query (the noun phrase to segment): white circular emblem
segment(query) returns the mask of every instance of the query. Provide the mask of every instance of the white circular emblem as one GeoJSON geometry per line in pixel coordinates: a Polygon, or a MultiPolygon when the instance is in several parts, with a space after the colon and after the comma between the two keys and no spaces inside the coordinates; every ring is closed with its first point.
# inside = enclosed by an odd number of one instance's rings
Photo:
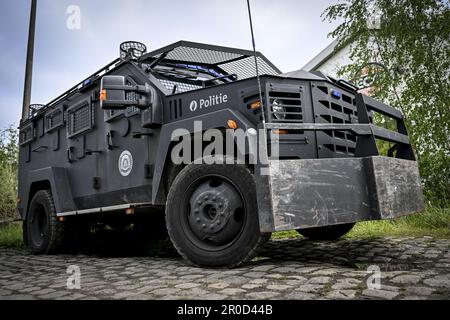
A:
{"type": "Polygon", "coordinates": [[[129,175],[131,173],[133,166],[133,159],[132,155],[129,151],[125,150],[120,154],[118,165],[120,174],[125,177],[129,175]]]}
{"type": "Polygon", "coordinates": [[[198,106],[197,101],[193,100],[190,104],[190,109],[192,112],[196,111],[198,106]]]}

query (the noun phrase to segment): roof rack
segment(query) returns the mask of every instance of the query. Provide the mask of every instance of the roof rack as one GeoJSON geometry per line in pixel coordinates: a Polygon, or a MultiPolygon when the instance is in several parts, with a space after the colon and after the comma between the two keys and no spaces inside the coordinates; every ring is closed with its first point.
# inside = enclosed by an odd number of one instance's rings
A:
{"type": "Polygon", "coordinates": [[[80,89],[89,86],[94,83],[95,79],[96,80],[105,74],[118,66],[122,63],[123,63],[123,59],[117,58],[112,62],[105,66],[98,71],[76,85],[47,104],[47,108],[63,100],[80,89]]]}
{"type": "MultiPolygon", "coordinates": [[[[38,110],[40,112],[49,109],[58,103],[66,99],[79,90],[87,87],[94,83],[95,81],[108,72],[117,67],[124,62],[122,59],[118,58],[113,61],[107,65],[102,68],[98,71],[68,90],[45,105],[38,110]]],[[[25,121],[30,119],[30,118],[22,120],[25,121]]]]}
{"type": "MultiPolygon", "coordinates": [[[[226,47],[185,41],[180,41],[164,47],[146,54],[141,57],[139,61],[143,62],[147,60],[154,60],[165,54],[164,60],[173,61],[186,64],[198,63],[206,65],[217,66],[229,74],[236,74],[240,80],[250,78],[256,76],[254,56],[254,51],[226,47]]],[[[257,57],[260,69],[262,74],[278,75],[282,72],[274,65],[261,53],[257,52],[257,57]]]]}

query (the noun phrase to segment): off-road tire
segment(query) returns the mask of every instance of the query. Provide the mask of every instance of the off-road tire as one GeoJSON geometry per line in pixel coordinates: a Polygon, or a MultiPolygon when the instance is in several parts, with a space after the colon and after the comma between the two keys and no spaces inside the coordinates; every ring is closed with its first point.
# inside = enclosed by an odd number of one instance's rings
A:
{"type": "Polygon", "coordinates": [[[349,232],[350,232],[354,225],[354,222],[349,224],[344,224],[336,225],[321,227],[314,228],[302,229],[297,230],[301,235],[311,240],[336,240],[340,238],[349,232]]]}
{"type": "Polygon", "coordinates": [[[30,203],[26,223],[26,227],[24,230],[27,241],[28,247],[33,254],[48,254],[55,253],[61,250],[64,243],[65,229],[66,225],[62,222],[58,220],[52,195],[51,190],[41,190],[35,194],[30,203]],[[39,222],[39,219],[45,219],[41,228],[38,226],[39,222]],[[39,232],[40,228],[43,232],[39,232]]]}
{"type": "MultiPolygon", "coordinates": [[[[252,259],[257,253],[258,248],[270,239],[270,233],[260,233],[255,182],[252,174],[246,166],[242,165],[212,164],[213,165],[190,164],[181,171],[173,182],[168,195],[166,207],[166,222],[169,236],[180,255],[193,265],[204,267],[236,267],[252,259]],[[189,202],[190,196],[186,193],[195,194],[195,189],[194,185],[203,179],[207,179],[210,177],[220,177],[234,186],[241,196],[241,202],[245,207],[245,218],[240,232],[229,245],[219,246],[204,244],[192,239],[190,227],[186,225],[186,213],[191,205],[189,202]]],[[[229,219],[224,227],[228,229],[229,219]]]]}

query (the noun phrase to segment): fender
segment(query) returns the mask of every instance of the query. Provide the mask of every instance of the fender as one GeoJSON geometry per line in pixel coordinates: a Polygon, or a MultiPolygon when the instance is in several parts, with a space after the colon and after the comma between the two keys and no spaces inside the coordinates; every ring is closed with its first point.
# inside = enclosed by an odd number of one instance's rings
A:
{"type": "Polygon", "coordinates": [[[31,186],[36,182],[47,181],[50,183],[52,194],[55,206],[56,212],[63,212],[76,210],[76,207],[73,198],[69,182],[66,168],[58,167],[49,167],[32,171],[31,170],[28,176],[28,181],[27,185],[30,186],[25,192],[23,211],[23,219],[25,220],[28,213],[28,205],[31,200],[30,197],[31,186]]]}
{"type": "MultiPolygon", "coordinates": [[[[155,161],[155,165],[152,186],[152,204],[164,205],[165,201],[162,199],[161,190],[162,185],[161,182],[163,170],[165,169],[165,164],[171,141],[171,136],[173,131],[181,128],[185,129],[191,133],[194,133],[194,121],[203,121],[203,123],[208,125],[203,127],[203,130],[226,127],[227,121],[231,119],[235,120],[240,128],[244,130],[255,128],[255,125],[250,122],[240,113],[230,109],[223,109],[203,115],[199,117],[191,118],[182,120],[165,125],[161,129],[160,141],[158,146],[157,157],[155,161]]],[[[244,152],[246,150],[242,150],[242,146],[238,146],[240,152],[244,152]]]]}

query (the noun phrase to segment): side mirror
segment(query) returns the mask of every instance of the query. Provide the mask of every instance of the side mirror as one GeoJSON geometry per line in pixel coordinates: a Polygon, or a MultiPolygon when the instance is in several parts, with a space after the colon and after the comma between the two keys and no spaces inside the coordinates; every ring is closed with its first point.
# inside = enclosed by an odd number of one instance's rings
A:
{"type": "Polygon", "coordinates": [[[135,106],[142,109],[148,108],[151,104],[151,95],[155,93],[153,89],[149,86],[129,86],[125,84],[125,76],[110,76],[105,76],[101,79],[100,98],[100,108],[107,110],[123,110],[130,106],[135,106]]]}

